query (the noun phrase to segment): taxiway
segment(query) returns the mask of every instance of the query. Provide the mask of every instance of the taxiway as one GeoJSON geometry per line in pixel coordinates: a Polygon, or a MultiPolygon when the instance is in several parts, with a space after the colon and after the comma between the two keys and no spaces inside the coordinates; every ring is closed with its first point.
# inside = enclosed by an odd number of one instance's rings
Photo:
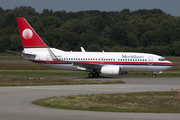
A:
{"type": "MultiPolygon", "coordinates": [[[[98,80],[112,80],[119,79],[126,82],[126,84],[119,84],[97,85],[67,85],[45,86],[32,86],[10,87],[0,87],[0,119],[3,120],[111,120],[167,120],[179,120],[180,114],[176,113],[135,113],[101,112],[85,111],[73,110],[68,110],[48,108],[37,106],[32,104],[31,102],[38,99],[55,96],[62,96],[71,95],[86,94],[109,93],[113,93],[132,92],[155,91],[168,91],[172,88],[180,87],[180,78],[154,78],[156,79],[150,78],[98,78],[98,80]]],[[[81,79],[86,79],[85,77],[81,79]]]]}

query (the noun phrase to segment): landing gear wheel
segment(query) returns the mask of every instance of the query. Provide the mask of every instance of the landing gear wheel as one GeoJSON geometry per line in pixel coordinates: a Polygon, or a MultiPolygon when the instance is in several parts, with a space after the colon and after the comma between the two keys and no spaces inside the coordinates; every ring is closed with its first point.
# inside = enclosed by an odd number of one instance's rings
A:
{"type": "Polygon", "coordinates": [[[88,77],[91,78],[98,78],[99,77],[99,73],[97,72],[92,72],[88,74],[88,77]]]}
{"type": "Polygon", "coordinates": [[[151,76],[154,78],[156,78],[156,75],[154,74],[151,76]]]}
{"type": "Polygon", "coordinates": [[[94,76],[94,74],[93,73],[89,73],[88,76],[89,78],[93,78],[94,76]]]}
{"type": "Polygon", "coordinates": [[[94,72],[96,73],[93,73],[95,78],[98,78],[99,77],[99,73],[98,72],[94,72]]]}

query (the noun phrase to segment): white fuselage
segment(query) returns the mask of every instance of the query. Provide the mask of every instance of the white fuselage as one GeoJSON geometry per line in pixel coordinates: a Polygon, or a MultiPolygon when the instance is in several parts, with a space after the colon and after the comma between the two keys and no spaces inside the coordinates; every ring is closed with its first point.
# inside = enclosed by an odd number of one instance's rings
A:
{"type": "Polygon", "coordinates": [[[145,53],[125,52],[65,52],[54,48],[50,48],[59,60],[60,61],[53,61],[51,57],[47,49],[48,48],[25,48],[24,51],[25,53],[36,54],[36,57],[34,57],[26,55],[23,56],[24,58],[33,62],[44,64],[55,68],[67,70],[72,70],[89,71],[93,71],[93,67],[90,69],[85,68],[73,65],[73,63],[69,63],[72,61],[86,63],[97,64],[103,67],[104,66],[119,66],[121,69],[121,71],[130,72],[157,72],[166,70],[174,66],[171,62],[166,60],[162,57],[158,55],[145,53]]]}

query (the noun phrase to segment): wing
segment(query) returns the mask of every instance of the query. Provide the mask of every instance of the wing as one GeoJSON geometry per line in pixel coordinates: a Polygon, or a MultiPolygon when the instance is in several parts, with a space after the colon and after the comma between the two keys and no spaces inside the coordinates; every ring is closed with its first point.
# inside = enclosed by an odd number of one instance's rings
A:
{"type": "Polygon", "coordinates": [[[78,62],[70,62],[73,63],[74,66],[77,66],[90,69],[94,69],[98,70],[102,68],[101,67],[104,65],[92,63],[78,62]]]}
{"type": "Polygon", "coordinates": [[[70,61],[59,60],[52,51],[48,48],[47,48],[52,59],[56,61],[60,61],[64,62],[71,63],[75,66],[77,66],[90,69],[97,69],[95,70],[100,69],[102,68],[100,67],[104,66],[102,64],[90,63],[82,62],[70,61]]]}

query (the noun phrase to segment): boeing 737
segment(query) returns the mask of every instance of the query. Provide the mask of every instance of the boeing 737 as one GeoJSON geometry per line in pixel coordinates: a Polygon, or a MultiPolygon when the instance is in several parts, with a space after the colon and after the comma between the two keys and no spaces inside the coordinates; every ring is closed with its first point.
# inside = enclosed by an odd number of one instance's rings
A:
{"type": "Polygon", "coordinates": [[[70,52],[65,51],[54,48],[52,48],[45,44],[35,31],[23,17],[17,17],[17,21],[21,38],[24,50],[22,51],[22,55],[24,59],[37,63],[38,63],[49,66],[55,68],[66,70],[70,70],[83,71],[90,72],[87,77],[92,78],[99,77],[99,72],[103,75],[123,75],[128,73],[129,72],[151,72],[153,73],[153,77],[155,78],[157,74],[174,66],[174,64],[163,57],[158,55],[146,53],[126,52],[103,52],[105,51],[99,52],[86,52],[82,46],[81,48],[81,52],[74,52],[70,51],[70,52]]]}

